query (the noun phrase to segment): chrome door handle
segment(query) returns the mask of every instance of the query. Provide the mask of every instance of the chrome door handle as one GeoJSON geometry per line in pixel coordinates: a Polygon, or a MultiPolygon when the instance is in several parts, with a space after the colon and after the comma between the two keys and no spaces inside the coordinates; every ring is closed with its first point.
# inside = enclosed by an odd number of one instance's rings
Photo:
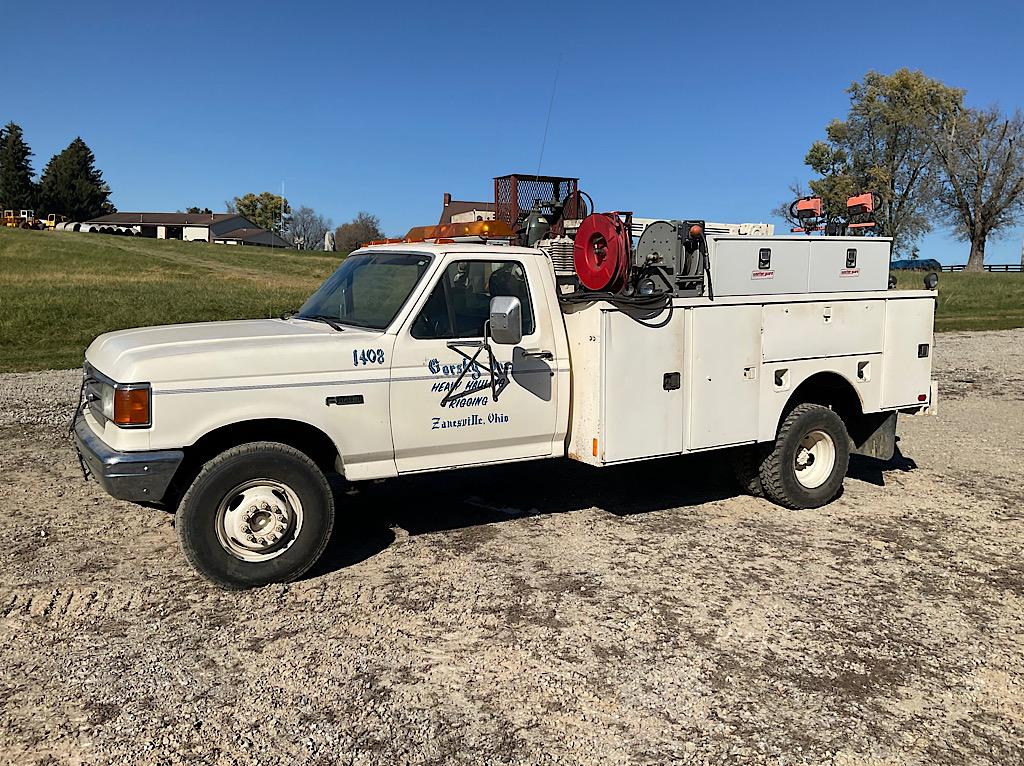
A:
{"type": "Polygon", "coordinates": [[[533,357],[551,361],[554,359],[554,354],[552,351],[541,349],[523,349],[523,355],[529,357],[533,357]]]}

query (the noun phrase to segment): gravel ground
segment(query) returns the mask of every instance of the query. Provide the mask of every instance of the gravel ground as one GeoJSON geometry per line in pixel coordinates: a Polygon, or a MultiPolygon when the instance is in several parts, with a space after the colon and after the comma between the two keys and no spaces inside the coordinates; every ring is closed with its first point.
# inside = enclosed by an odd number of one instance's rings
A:
{"type": "Polygon", "coordinates": [[[939,416],[902,419],[899,457],[889,463],[856,460],[842,498],[819,512],[789,512],[735,493],[715,455],[598,471],[573,464],[529,464],[392,481],[340,499],[346,513],[322,565],[305,581],[243,593],[220,592],[192,573],[178,549],[171,514],[113,500],[80,477],[63,422],[77,390],[77,372],[0,375],[0,500],[6,544],[0,548],[0,763],[171,763],[536,764],[561,763],[1003,764],[1024,762],[1024,491],[1020,477],[1024,435],[1024,331],[940,336],[935,348],[942,393],[939,416]]]}

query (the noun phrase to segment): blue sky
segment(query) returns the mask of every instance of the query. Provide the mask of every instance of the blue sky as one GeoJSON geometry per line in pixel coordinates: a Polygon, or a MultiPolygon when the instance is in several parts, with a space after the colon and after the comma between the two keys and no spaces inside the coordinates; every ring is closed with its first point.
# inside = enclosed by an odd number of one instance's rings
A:
{"type": "MultiPolygon", "coordinates": [[[[967,90],[969,104],[1024,108],[1024,3],[1015,2],[905,2],[859,5],[761,2],[708,3],[367,3],[34,3],[31,14],[42,22],[29,33],[3,40],[0,65],[8,85],[0,99],[0,120],[20,123],[33,150],[35,171],[78,134],[88,141],[122,210],[176,210],[194,204],[223,210],[224,200],[249,191],[284,191],[293,205],[307,204],[341,223],[363,208],[379,215],[389,234],[436,220],[444,191],[464,199],[489,199],[495,174],[536,172],[554,73],[561,63],[541,172],[577,176],[601,209],[629,209],[645,217],[698,217],[721,221],[766,221],[792,181],[809,176],[801,159],[830,119],[846,114],[848,84],[871,68],[886,73],[905,65],[967,90]]],[[[966,261],[967,247],[940,231],[924,239],[920,254],[950,263],[966,261]]],[[[988,246],[988,262],[1017,262],[1024,228],[988,246]]]]}

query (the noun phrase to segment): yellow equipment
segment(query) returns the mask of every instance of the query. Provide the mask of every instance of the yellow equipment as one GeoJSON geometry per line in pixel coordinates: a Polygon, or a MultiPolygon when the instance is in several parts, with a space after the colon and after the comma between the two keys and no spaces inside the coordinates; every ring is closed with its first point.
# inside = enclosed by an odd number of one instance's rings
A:
{"type": "Polygon", "coordinates": [[[23,209],[19,211],[9,210],[4,211],[3,223],[5,227],[38,230],[45,228],[44,222],[36,218],[34,210],[27,209],[23,209]]]}

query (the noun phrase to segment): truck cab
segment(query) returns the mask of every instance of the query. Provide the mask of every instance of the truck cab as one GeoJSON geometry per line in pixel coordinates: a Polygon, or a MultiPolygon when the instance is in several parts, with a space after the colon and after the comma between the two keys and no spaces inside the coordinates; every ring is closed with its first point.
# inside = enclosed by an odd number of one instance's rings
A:
{"type": "MultiPolygon", "coordinates": [[[[100,336],[87,350],[82,405],[75,420],[76,441],[88,469],[114,497],[143,502],[190,500],[189,490],[207,462],[249,440],[292,447],[306,459],[298,470],[336,471],[350,481],[387,478],[401,474],[563,455],[569,408],[569,358],[550,262],[541,251],[515,247],[417,244],[380,246],[353,253],[296,314],[277,319],[204,323],[121,331],[100,336]],[[513,299],[522,333],[515,343],[487,343],[491,306],[496,298],[513,299]]],[[[238,534],[239,543],[225,552],[258,562],[263,549],[279,550],[238,534]]],[[[282,537],[294,532],[299,518],[287,514],[282,537]]],[[[268,482],[257,497],[275,495],[268,482]]],[[[231,541],[232,535],[223,528],[219,538],[231,541]]]]}

